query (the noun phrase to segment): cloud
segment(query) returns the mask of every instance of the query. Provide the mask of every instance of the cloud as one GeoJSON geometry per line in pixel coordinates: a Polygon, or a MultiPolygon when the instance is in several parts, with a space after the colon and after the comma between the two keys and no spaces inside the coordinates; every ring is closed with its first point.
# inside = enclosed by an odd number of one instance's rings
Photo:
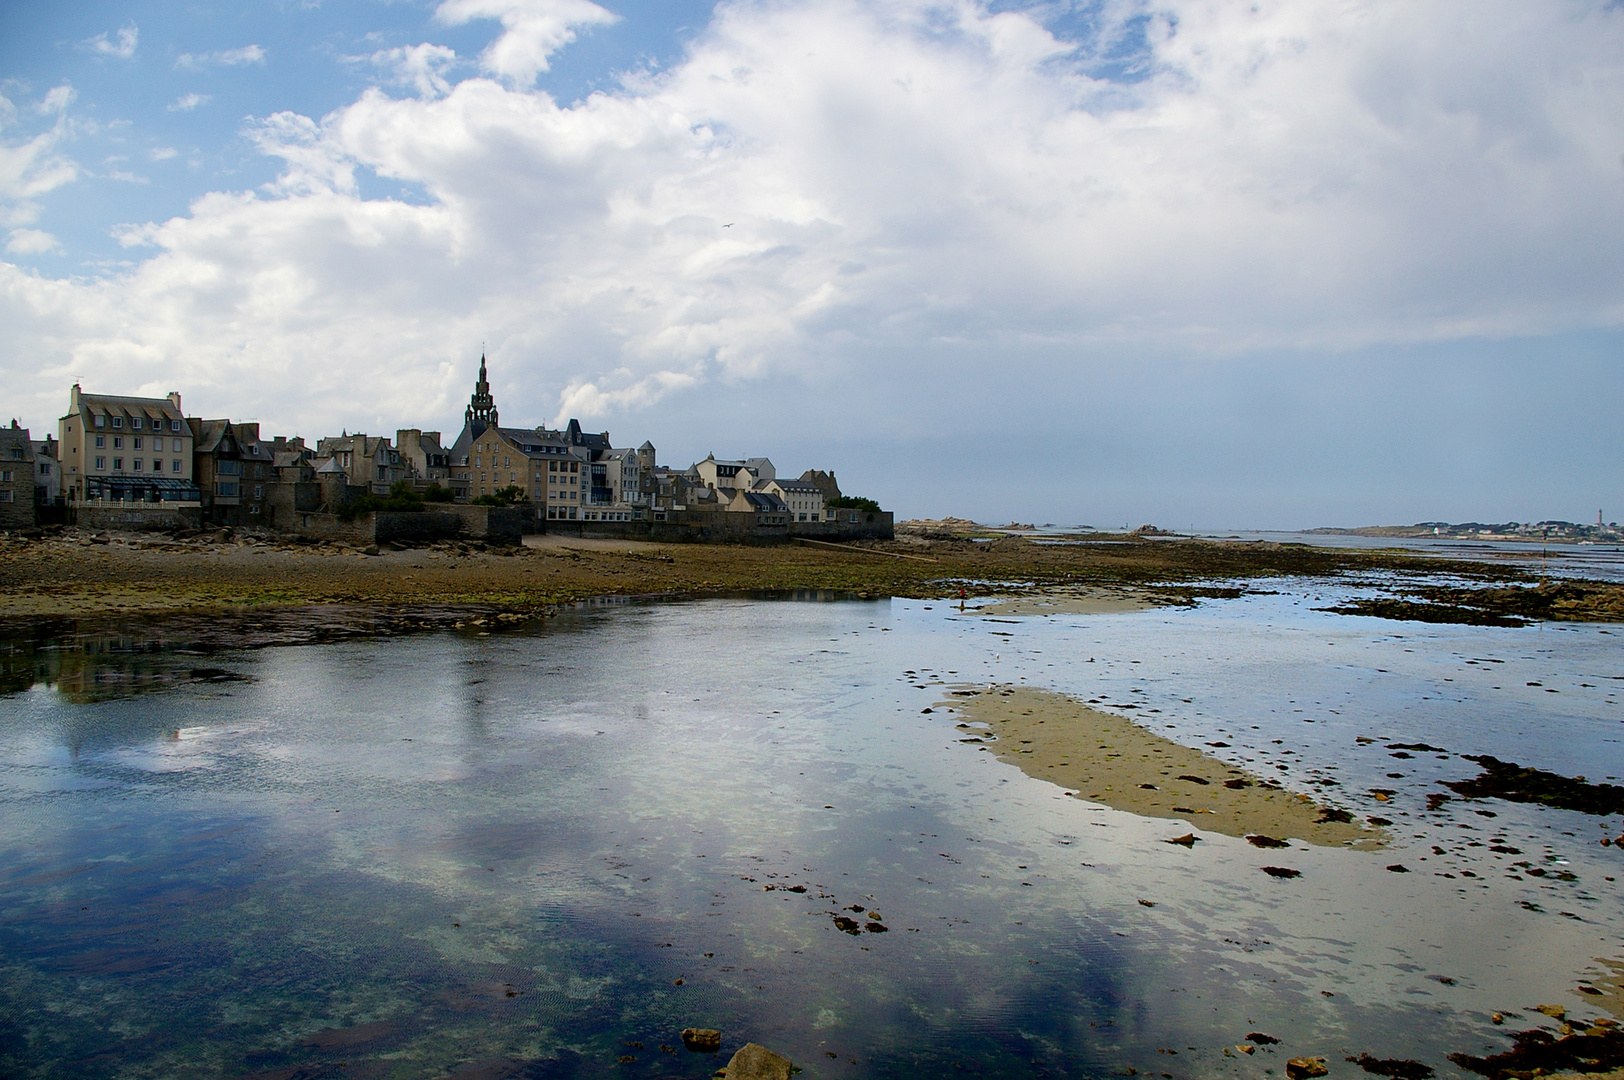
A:
{"type": "Polygon", "coordinates": [[[973,411],[1023,355],[1058,357],[1037,395],[1086,403],[1089,385],[1148,355],[1216,365],[1263,350],[1348,351],[1375,343],[1431,343],[1612,328],[1624,323],[1624,214],[1615,116],[1624,115],[1624,10],[1597,1],[1557,6],[1486,0],[1469,22],[1449,3],[1309,5],[1219,0],[1122,1],[1110,26],[1062,33],[1042,10],[997,10],[964,0],[782,0],[723,4],[678,63],[567,107],[528,85],[577,26],[604,23],[594,6],[453,1],[438,8],[440,21],[501,20],[480,76],[451,81],[451,51],[428,45],[380,54],[419,96],[395,99],[375,87],[321,119],[277,112],[246,129],[258,151],[284,162],[277,180],[256,191],[208,193],[183,216],[124,229],[120,240],[144,255],[131,270],[84,284],[0,267],[0,356],[52,355],[107,386],[167,380],[230,412],[251,400],[268,425],[383,424],[459,413],[474,343],[488,339],[517,420],[644,410],[671,396],[749,384],[872,387],[934,418],[973,411]],[[367,194],[366,173],[422,194],[411,201],[367,194]],[[1123,24],[1144,28],[1125,59],[1123,24]]]}
{"type": "Polygon", "coordinates": [[[58,249],[60,245],[57,239],[50,233],[36,229],[18,228],[10,231],[5,249],[9,252],[22,255],[40,254],[58,249]]]}
{"type": "Polygon", "coordinates": [[[136,50],[139,35],[138,29],[133,22],[117,31],[117,42],[110,42],[106,31],[81,43],[81,47],[99,55],[127,59],[132,58],[136,50]]]}
{"type": "Polygon", "coordinates": [[[211,96],[193,92],[183,95],[167,106],[167,111],[176,112],[190,112],[211,100],[211,96]]]}
{"type": "Polygon", "coordinates": [[[52,129],[21,140],[9,137],[9,129],[16,125],[19,111],[12,102],[0,95],[0,227],[26,225],[37,218],[39,211],[36,199],[76,179],[80,172],[78,164],[56,150],[67,135],[66,111],[76,96],[72,87],[64,84],[51,90],[29,111],[37,115],[55,115],[52,129]]]}
{"type": "Polygon", "coordinates": [[[480,56],[484,68],[522,88],[532,87],[538,74],[549,69],[549,59],[552,54],[576,39],[575,27],[613,24],[619,17],[589,0],[444,0],[436,10],[435,20],[445,25],[462,25],[477,19],[497,19],[505,31],[480,56]]]}
{"type": "Polygon", "coordinates": [[[178,156],[178,152],[175,148],[169,147],[160,147],[149,150],[148,155],[149,160],[156,162],[168,160],[178,156]]]}
{"type": "Polygon", "coordinates": [[[265,52],[258,44],[251,44],[240,48],[195,54],[184,53],[177,57],[174,65],[176,69],[200,69],[219,66],[243,66],[253,64],[264,64],[265,52]]]}
{"type": "Polygon", "coordinates": [[[449,92],[450,86],[444,72],[457,61],[455,51],[447,47],[427,44],[377,51],[365,59],[385,71],[393,83],[411,88],[421,97],[437,97],[449,92]]]}

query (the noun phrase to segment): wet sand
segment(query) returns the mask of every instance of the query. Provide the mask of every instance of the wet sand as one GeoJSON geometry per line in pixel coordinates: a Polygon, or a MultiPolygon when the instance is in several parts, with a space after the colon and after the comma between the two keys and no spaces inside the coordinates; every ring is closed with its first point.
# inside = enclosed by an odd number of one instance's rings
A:
{"type": "Polygon", "coordinates": [[[981,740],[984,747],[1029,775],[1058,785],[1082,799],[1144,816],[1164,818],[1188,824],[1194,832],[1300,840],[1316,845],[1373,848],[1386,843],[1386,833],[1339,812],[1205,753],[1164,738],[1123,717],[1097,711],[1065,695],[1027,687],[958,688],[942,704],[960,717],[961,741],[981,740]]]}
{"type": "Polygon", "coordinates": [[[1011,597],[993,597],[974,609],[982,615],[1015,616],[1087,615],[1129,613],[1184,603],[1185,599],[1160,592],[1129,586],[1084,586],[1050,588],[1011,597]]]}

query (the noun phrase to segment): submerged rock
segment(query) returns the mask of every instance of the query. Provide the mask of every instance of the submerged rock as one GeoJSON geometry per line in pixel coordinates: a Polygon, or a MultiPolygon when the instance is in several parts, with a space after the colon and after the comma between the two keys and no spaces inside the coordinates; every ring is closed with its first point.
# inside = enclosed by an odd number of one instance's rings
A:
{"type": "Polygon", "coordinates": [[[685,1047],[690,1051],[709,1053],[719,1051],[721,1043],[721,1031],[712,1029],[686,1028],[681,1031],[680,1036],[685,1047]]]}
{"type": "Polygon", "coordinates": [[[1325,1057],[1298,1057],[1287,1060],[1287,1073],[1290,1080],[1304,1080],[1327,1075],[1328,1071],[1325,1057]]]}
{"type": "Polygon", "coordinates": [[[789,1060],[758,1044],[748,1043],[734,1054],[725,1068],[719,1075],[725,1075],[728,1080],[790,1080],[794,1067],[789,1060]]]}
{"type": "Polygon", "coordinates": [[[1434,1070],[1425,1064],[1417,1061],[1405,1059],[1378,1059],[1366,1053],[1361,1053],[1357,1057],[1349,1056],[1346,1060],[1360,1065],[1363,1070],[1374,1075],[1389,1077],[1399,1080],[1430,1080],[1434,1074],[1434,1070]]]}

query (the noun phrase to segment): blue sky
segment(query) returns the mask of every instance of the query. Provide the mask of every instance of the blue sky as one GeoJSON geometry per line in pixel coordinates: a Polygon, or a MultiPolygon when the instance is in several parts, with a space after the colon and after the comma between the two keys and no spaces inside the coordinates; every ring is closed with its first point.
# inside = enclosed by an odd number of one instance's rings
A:
{"type": "Polygon", "coordinates": [[[1318,3],[1118,0],[1037,4],[964,0],[740,0],[727,4],[566,0],[3,6],[0,10],[0,406],[34,428],[53,428],[74,377],[104,392],[185,393],[189,412],[256,419],[278,433],[458,426],[482,344],[505,422],[554,423],[573,415],[631,445],[651,437],[667,462],[766,452],[791,472],[818,465],[906,514],[1226,528],[1454,519],[1624,518],[1624,452],[1616,435],[1624,333],[1624,13],[1600,0],[1318,3]]]}

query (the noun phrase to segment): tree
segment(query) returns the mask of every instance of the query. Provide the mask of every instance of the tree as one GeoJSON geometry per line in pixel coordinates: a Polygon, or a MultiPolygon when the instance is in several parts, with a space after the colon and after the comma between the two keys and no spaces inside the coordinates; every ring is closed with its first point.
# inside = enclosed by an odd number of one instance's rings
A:
{"type": "Polygon", "coordinates": [[[880,512],[882,507],[874,500],[866,497],[850,496],[840,496],[826,501],[826,507],[840,509],[852,509],[873,512],[880,512]]]}

